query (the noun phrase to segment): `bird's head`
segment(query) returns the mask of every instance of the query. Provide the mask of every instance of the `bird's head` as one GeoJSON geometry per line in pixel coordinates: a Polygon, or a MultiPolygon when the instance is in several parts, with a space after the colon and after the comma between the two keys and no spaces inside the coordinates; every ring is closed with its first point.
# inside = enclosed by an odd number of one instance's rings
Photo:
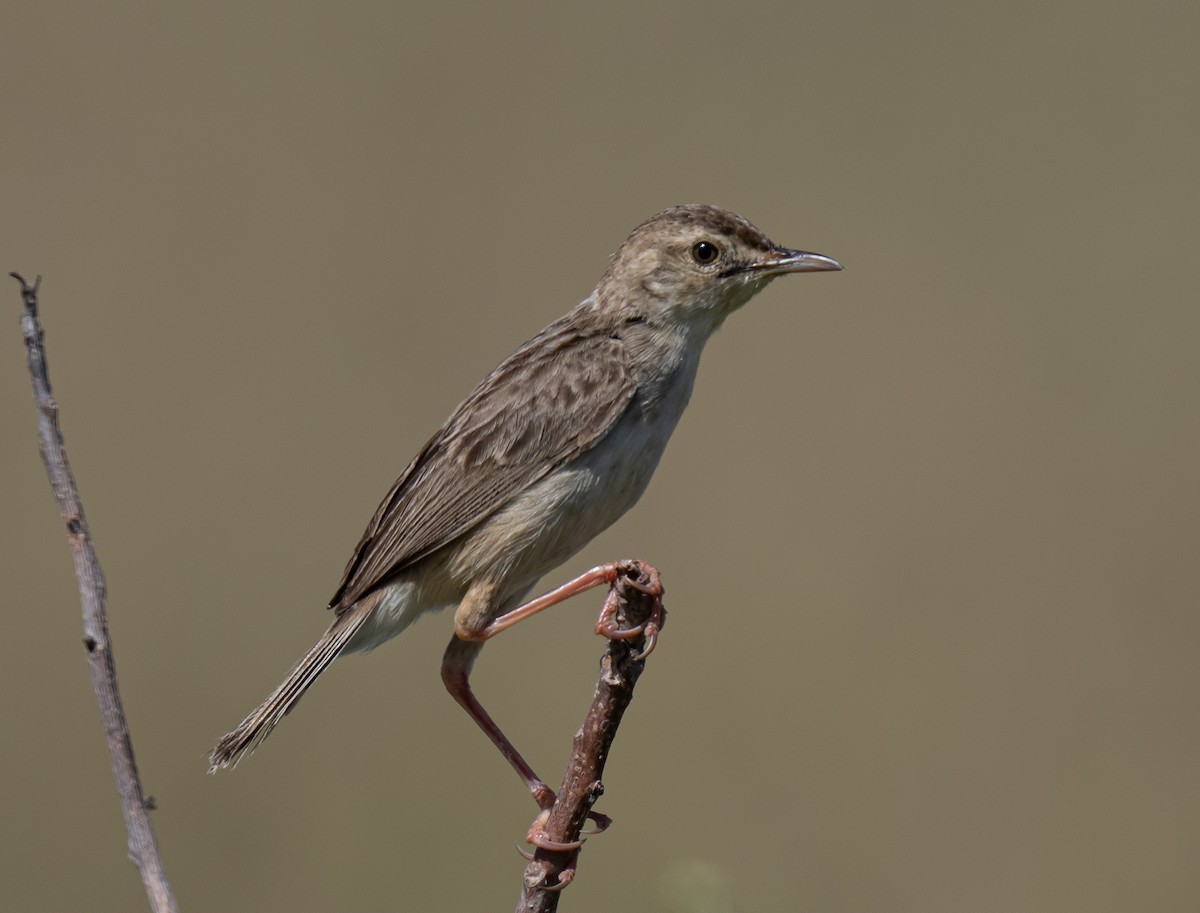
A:
{"type": "Polygon", "coordinates": [[[623,312],[631,307],[650,309],[644,319],[690,326],[709,332],[776,277],[787,273],[840,270],[842,265],[827,256],[777,246],[749,221],[723,209],[701,204],[688,204],[664,210],[638,226],[615,253],[597,291],[601,306],[623,312]]]}

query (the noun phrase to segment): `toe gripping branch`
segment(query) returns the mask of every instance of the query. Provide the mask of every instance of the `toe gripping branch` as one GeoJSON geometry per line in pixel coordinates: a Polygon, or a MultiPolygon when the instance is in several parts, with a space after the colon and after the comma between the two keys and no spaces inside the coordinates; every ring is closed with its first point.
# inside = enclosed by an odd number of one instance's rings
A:
{"type": "Polygon", "coordinates": [[[585,823],[590,819],[597,825],[591,834],[605,830],[611,819],[592,811],[592,806],[603,793],[602,775],[615,735],[647,656],[653,651],[667,615],[662,602],[663,588],[658,570],[642,561],[630,560],[603,566],[610,588],[596,625],[596,633],[608,639],[591,707],[573,743],[571,756],[557,799],[534,822],[527,839],[536,849],[528,855],[518,913],[553,910],[556,896],[575,876],[585,823]]]}
{"type": "Polygon", "coordinates": [[[656,568],[637,560],[614,563],[614,577],[596,624],[596,634],[612,640],[631,640],[640,636],[644,644],[633,659],[638,662],[645,660],[656,647],[658,635],[665,623],[666,611],[662,601],[663,589],[659,572],[656,568]],[[646,597],[639,600],[635,610],[630,612],[629,589],[646,597]],[[650,608],[646,612],[647,599],[650,608]]]}

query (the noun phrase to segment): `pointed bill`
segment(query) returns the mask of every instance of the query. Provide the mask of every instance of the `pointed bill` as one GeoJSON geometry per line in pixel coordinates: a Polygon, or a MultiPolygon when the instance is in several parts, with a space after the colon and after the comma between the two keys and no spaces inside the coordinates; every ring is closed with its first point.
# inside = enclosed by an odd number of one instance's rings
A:
{"type": "Polygon", "coordinates": [[[839,271],[843,269],[840,263],[832,258],[815,253],[777,247],[764,256],[762,260],[748,265],[745,269],[766,276],[773,276],[791,273],[818,271],[839,271]]]}

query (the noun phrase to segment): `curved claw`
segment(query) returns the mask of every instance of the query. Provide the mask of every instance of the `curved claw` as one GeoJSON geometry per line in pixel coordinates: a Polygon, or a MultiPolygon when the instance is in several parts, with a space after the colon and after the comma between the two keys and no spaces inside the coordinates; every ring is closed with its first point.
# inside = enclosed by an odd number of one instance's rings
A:
{"type": "Polygon", "coordinates": [[[661,583],[655,575],[648,584],[644,584],[637,580],[627,576],[625,580],[626,585],[633,589],[646,595],[656,596],[661,595],[662,589],[661,583]]]}
{"type": "Polygon", "coordinates": [[[574,851],[580,849],[585,841],[581,840],[566,842],[554,841],[544,836],[544,827],[551,810],[547,808],[540,812],[531,825],[526,837],[526,842],[543,850],[559,852],[574,851]]]}
{"type": "Polygon", "coordinates": [[[619,628],[615,623],[602,618],[597,624],[596,633],[609,639],[618,640],[631,639],[642,634],[646,630],[647,624],[645,623],[629,628],[619,628]]]}
{"type": "Polygon", "coordinates": [[[585,837],[600,834],[606,831],[612,825],[612,818],[604,814],[591,811],[589,811],[586,816],[595,823],[596,827],[581,832],[581,836],[585,837]]]}
{"type": "Polygon", "coordinates": [[[561,891],[569,885],[573,881],[576,870],[574,860],[568,866],[559,873],[557,885],[549,886],[542,885],[539,889],[549,892],[557,892],[561,891]]]}
{"type": "Polygon", "coordinates": [[[532,829],[527,837],[527,842],[543,850],[554,852],[562,852],[575,851],[580,850],[587,839],[566,842],[552,841],[532,829]]]}
{"type": "MultiPolygon", "coordinates": [[[[526,837],[526,842],[544,850],[556,852],[578,851],[583,845],[588,837],[603,833],[612,825],[612,818],[604,814],[589,810],[586,817],[594,823],[595,827],[581,832],[579,840],[564,842],[551,840],[544,836],[543,828],[549,816],[549,809],[541,812],[533,822],[526,837]]],[[[517,850],[528,860],[532,860],[533,856],[525,851],[517,850]]]]}
{"type": "MultiPolygon", "coordinates": [[[[579,850],[575,849],[564,868],[558,872],[556,885],[535,885],[538,889],[550,892],[559,892],[573,882],[577,869],[579,850]]],[[[524,850],[518,847],[517,851],[527,862],[532,862],[536,859],[535,854],[524,850]]]]}
{"type": "Polygon", "coordinates": [[[635,657],[635,661],[640,662],[646,659],[654,650],[657,643],[659,628],[652,620],[644,626],[645,630],[645,645],[642,651],[635,657]]]}

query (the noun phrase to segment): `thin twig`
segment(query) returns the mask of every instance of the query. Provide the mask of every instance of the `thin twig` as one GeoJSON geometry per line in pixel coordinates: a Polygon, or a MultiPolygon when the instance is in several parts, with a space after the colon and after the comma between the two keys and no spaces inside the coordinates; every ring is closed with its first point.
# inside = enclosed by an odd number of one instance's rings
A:
{"type": "MultiPolygon", "coordinates": [[[[623,714],[632,699],[634,687],[644,667],[646,638],[639,637],[610,639],[603,658],[592,704],[582,726],[574,738],[571,757],[556,801],[544,823],[542,833],[547,840],[559,843],[570,843],[578,839],[593,804],[603,793],[602,776],[605,764],[623,714]]],[[[580,851],[550,851],[538,848],[525,869],[521,896],[516,909],[517,913],[554,913],[562,890],[573,878],[580,851]]],[[[628,576],[620,576],[612,588],[617,602],[616,623],[625,631],[645,624],[654,608],[656,596],[642,589],[655,589],[661,598],[658,572],[642,562],[633,562],[636,570],[628,576]]]]}
{"type": "Polygon", "coordinates": [[[73,474],[68,463],[48,375],[43,342],[44,333],[38,318],[38,294],[41,276],[32,285],[16,272],[10,274],[21,283],[24,310],[21,323],[38,416],[38,430],[41,454],[68,533],[81,598],[85,646],[90,674],[100,713],[127,828],[129,855],[141,874],[152,910],[156,913],[177,913],[178,908],[166,877],[149,818],[147,800],[143,793],[133,755],[132,743],[119,693],[107,623],[104,578],[93,546],[73,474]]]}

